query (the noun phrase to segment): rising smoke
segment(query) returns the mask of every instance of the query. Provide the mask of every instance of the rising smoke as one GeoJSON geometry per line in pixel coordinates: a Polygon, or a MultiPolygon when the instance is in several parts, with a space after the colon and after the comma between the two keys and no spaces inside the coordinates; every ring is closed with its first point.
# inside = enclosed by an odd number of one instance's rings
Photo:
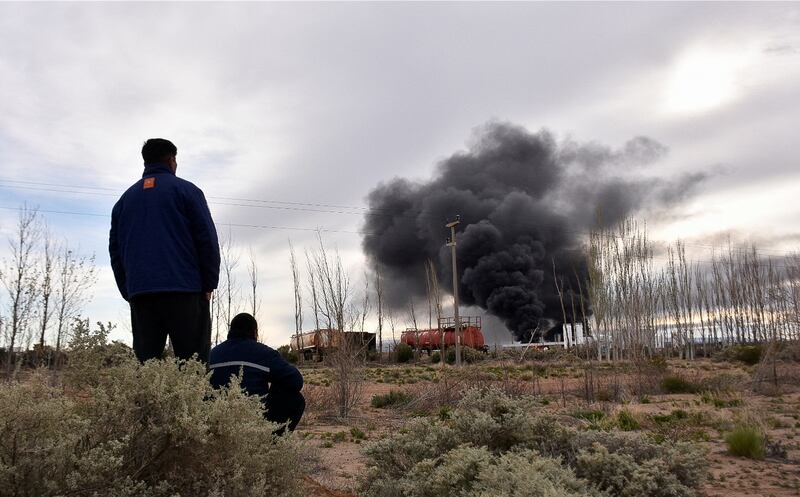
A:
{"type": "Polygon", "coordinates": [[[458,214],[461,220],[457,237],[461,303],[477,306],[500,318],[519,340],[527,340],[541,318],[564,319],[554,279],[562,282],[567,293],[566,316],[573,314],[568,292],[578,295],[579,282],[585,296],[587,273],[582,245],[587,231],[595,226],[612,224],[643,209],[662,209],[683,201],[705,177],[704,173],[666,179],[653,176],[646,166],[662,158],[668,149],[650,138],[636,136],[617,151],[595,143],[557,142],[546,129],[534,134],[519,126],[506,123],[491,123],[476,129],[467,151],[458,152],[438,164],[431,181],[419,182],[398,178],[377,186],[369,195],[363,247],[373,267],[379,265],[383,270],[388,304],[396,308],[407,307],[410,299],[426,298],[424,265],[428,259],[436,264],[443,290],[452,287],[450,249],[443,245],[448,232],[443,225],[458,214]]]}

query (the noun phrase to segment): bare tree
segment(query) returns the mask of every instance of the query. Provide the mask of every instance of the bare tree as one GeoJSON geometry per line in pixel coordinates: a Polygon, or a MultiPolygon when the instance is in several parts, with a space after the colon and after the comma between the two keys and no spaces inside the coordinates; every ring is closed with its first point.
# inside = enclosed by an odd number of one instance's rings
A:
{"type": "Polygon", "coordinates": [[[250,290],[249,301],[252,314],[256,319],[260,308],[260,299],[258,296],[258,267],[254,251],[251,246],[249,249],[248,273],[250,285],[250,290]]]}
{"type": "Polygon", "coordinates": [[[294,306],[295,328],[295,334],[298,353],[300,356],[301,346],[300,341],[302,330],[303,321],[302,304],[302,292],[299,271],[292,242],[289,239],[290,265],[292,273],[293,283],[294,306]]]}
{"type": "Polygon", "coordinates": [[[432,304],[437,321],[437,335],[440,340],[439,348],[441,360],[439,364],[444,368],[446,364],[445,355],[445,334],[441,328],[442,310],[442,296],[438,278],[438,274],[433,261],[428,259],[425,266],[426,270],[426,276],[429,302],[432,304]]]}
{"type": "Polygon", "coordinates": [[[365,330],[365,322],[371,311],[372,303],[370,299],[369,280],[369,275],[365,270],[364,275],[364,285],[363,298],[362,305],[360,311],[360,330],[363,334],[365,330]]]}
{"type": "Polygon", "coordinates": [[[0,272],[0,279],[8,295],[7,312],[7,334],[8,354],[6,359],[7,377],[10,378],[14,362],[14,350],[28,328],[37,299],[35,292],[38,277],[35,258],[35,249],[41,234],[37,209],[24,206],[19,210],[16,232],[13,237],[9,237],[10,258],[3,261],[3,266],[0,272]]]}
{"type": "Polygon", "coordinates": [[[235,304],[238,300],[240,291],[235,272],[239,264],[240,258],[239,254],[234,251],[232,237],[229,232],[228,235],[220,238],[220,250],[221,260],[220,269],[221,281],[215,296],[213,303],[214,307],[213,311],[215,324],[215,343],[219,343],[220,339],[220,331],[225,335],[235,309],[235,304]]]}
{"type": "Polygon", "coordinates": [[[347,327],[354,322],[350,281],[337,250],[333,256],[329,255],[323,241],[322,236],[318,232],[318,248],[312,253],[313,267],[322,298],[322,313],[336,328],[328,332],[331,339],[327,342],[335,346],[328,358],[333,370],[334,382],[333,386],[339,414],[343,418],[348,417],[362,395],[363,383],[363,374],[359,357],[365,350],[351,339],[347,327]]]}
{"type": "Polygon", "coordinates": [[[53,307],[54,277],[56,262],[56,251],[58,250],[54,245],[53,237],[48,227],[45,224],[42,228],[42,252],[40,272],[41,276],[38,287],[39,299],[39,341],[38,341],[40,357],[37,358],[37,362],[41,362],[44,358],[40,355],[44,353],[45,339],[47,329],[54,311],[53,307]]]}
{"type": "Polygon", "coordinates": [[[383,330],[383,321],[384,317],[383,312],[383,292],[384,292],[381,267],[379,263],[375,269],[375,286],[376,300],[377,322],[377,329],[378,355],[379,361],[382,361],[383,345],[383,338],[382,334],[383,330]]]}
{"type": "Polygon", "coordinates": [[[317,290],[317,283],[315,275],[314,264],[311,255],[307,249],[305,252],[306,260],[307,278],[308,276],[307,289],[310,292],[312,308],[315,322],[315,330],[320,330],[320,307],[317,290]]]}
{"type": "Polygon", "coordinates": [[[61,245],[56,262],[55,302],[55,359],[57,368],[61,349],[69,339],[66,335],[72,320],[78,317],[83,307],[90,298],[89,289],[95,284],[97,277],[94,255],[79,255],[65,242],[61,245]]]}

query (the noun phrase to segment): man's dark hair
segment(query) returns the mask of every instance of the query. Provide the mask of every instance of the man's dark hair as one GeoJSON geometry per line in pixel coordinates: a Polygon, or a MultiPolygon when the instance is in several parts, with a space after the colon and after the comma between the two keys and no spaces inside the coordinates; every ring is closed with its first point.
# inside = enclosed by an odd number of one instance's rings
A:
{"type": "Polygon", "coordinates": [[[165,161],[167,158],[176,156],[177,152],[176,146],[168,140],[160,138],[151,138],[144,142],[141,153],[145,164],[165,161]]]}
{"type": "Polygon", "coordinates": [[[228,334],[228,338],[234,338],[257,339],[257,321],[253,316],[247,313],[240,313],[233,318],[231,322],[228,334]]]}

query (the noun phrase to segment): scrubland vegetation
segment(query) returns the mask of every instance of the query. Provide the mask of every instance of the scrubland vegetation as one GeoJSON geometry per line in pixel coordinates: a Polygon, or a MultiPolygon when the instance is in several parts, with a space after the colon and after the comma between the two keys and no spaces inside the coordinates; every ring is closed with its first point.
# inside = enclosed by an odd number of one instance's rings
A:
{"type": "Polygon", "coordinates": [[[301,450],[292,438],[277,438],[271,433],[277,426],[263,420],[260,402],[243,394],[238,387],[217,391],[210,387],[204,365],[196,362],[151,361],[141,367],[126,346],[106,343],[104,332],[79,334],[70,346],[69,363],[63,375],[54,376],[45,370],[35,371],[19,381],[3,385],[0,389],[0,496],[173,496],[177,495],[228,496],[300,495],[299,474],[295,469],[303,459],[301,450]]]}
{"type": "Polygon", "coordinates": [[[620,361],[593,363],[592,385],[586,385],[586,359],[562,350],[540,351],[520,362],[520,352],[488,354],[479,362],[460,369],[438,365],[423,357],[418,362],[364,366],[365,394],[350,420],[334,419],[335,407],[327,386],[331,373],[323,366],[306,367],[307,392],[312,400],[304,426],[307,444],[320,443],[325,450],[320,457],[332,467],[313,476],[347,495],[390,496],[553,495],[653,496],[670,495],[753,495],[795,495],[800,487],[800,365],[795,358],[794,344],[786,343],[777,356],[778,388],[763,389],[757,380],[761,363],[749,364],[750,350],[734,346],[718,351],[713,358],[682,360],[657,357],[644,361],[620,361]],[[343,431],[348,425],[361,428],[367,439],[330,441],[331,429],[343,431]],[[344,453],[349,462],[347,471],[337,464],[344,453]]]}
{"type": "MultiPolygon", "coordinates": [[[[629,223],[589,239],[589,280],[585,289],[558,282],[569,335],[565,349],[464,351],[462,368],[451,367],[456,353],[451,349],[428,356],[403,346],[367,353],[363,347],[345,347],[326,353],[324,362],[306,361],[286,346],[280,351],[304,371],[307,413],[295,435],[273,438],[274,425],[263,421],[260,404],[234,388],[213,392],[202,365],[168,360],[139,365],[125,344],[107,342],[114,323],[91,325],[81,314],[96,276],[93,260],[57,243],[36,225],[36,212],[23,210],[10,258],[3,261],[2,358],[4,383],[0,387],[0,496],[202,495],[449,496],[588,496],[797,495],[800,491],[800,266],[794,255],[771,261],[753,248],[730,248],[701,263],[688,260],[683,244],[666,249],[666,263],[660,266],[645,233],[629,223]],[[578,325],[592,336],[577,340],[578,325]]],[[[303,329],[303,309],[311,308],[315,328],[364,329],[368,314],[374,313],[384,339],[395,332],[398,318],[383,308],[381,273],[365,278],[363,293],[357,292],[335,253],[327,252],[320,238],[318,247],[306,252],[307,292],[294,256],[296,330],[303,329]]],[[[214,312],[215,330],[220,330],[230,309],[258,309],[257,266],[250,260],[251,287],[247,295],[235,287],[236,253],[226,241],[222,284],[214,312]]],[[[442,316],[442,296],[431,265],[429,320],[442,316]]]]}
{"type": "Polygon", "coordinates": [[[554,350],[523,362],[490,357],[461,369],[430,364],[426,359],[412,365],[374,364],[364,369],[363,390],[346,419],[339,417],[334,370],[324,366],[306,367],[308,411],[296,434],[278,439],[271,434],[275,426],[262,420],[260,403],[233,388],[215,392],[209,387],[203,365],[166,360],[137,365],[126,345],[108,342],[105,327],[79,328],[67,352],[67,366],[58,375],[47,369],[26,370],[0,390],[0,495],[179,495],[548,496],[592,495],[607,496],[739,495],[737,487],[757,485],[769,495],[792,495],[800,486],[800,414],[799,364],[782,359],[781,389],[765,395],[750,388],[759,366],[728,359],[687,361],[655,361],[643,382],[639,366],[621,362],[602,365],[595,376],[594,400],[586,398],[582,362],[575,356],[554,350]]]}

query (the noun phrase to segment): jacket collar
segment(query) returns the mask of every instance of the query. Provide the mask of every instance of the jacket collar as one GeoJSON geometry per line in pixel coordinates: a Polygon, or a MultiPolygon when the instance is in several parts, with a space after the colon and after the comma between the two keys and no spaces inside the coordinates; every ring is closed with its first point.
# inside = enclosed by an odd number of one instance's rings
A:
{"type": "Polygon", "coordinates": [[[168,173],[173,175],[175,174],[170,167],[163,163],[159,162],[153,163],[146,163],[144,167],[143,177],[146,176],[153,175],[151,174],[168,173]]]}

